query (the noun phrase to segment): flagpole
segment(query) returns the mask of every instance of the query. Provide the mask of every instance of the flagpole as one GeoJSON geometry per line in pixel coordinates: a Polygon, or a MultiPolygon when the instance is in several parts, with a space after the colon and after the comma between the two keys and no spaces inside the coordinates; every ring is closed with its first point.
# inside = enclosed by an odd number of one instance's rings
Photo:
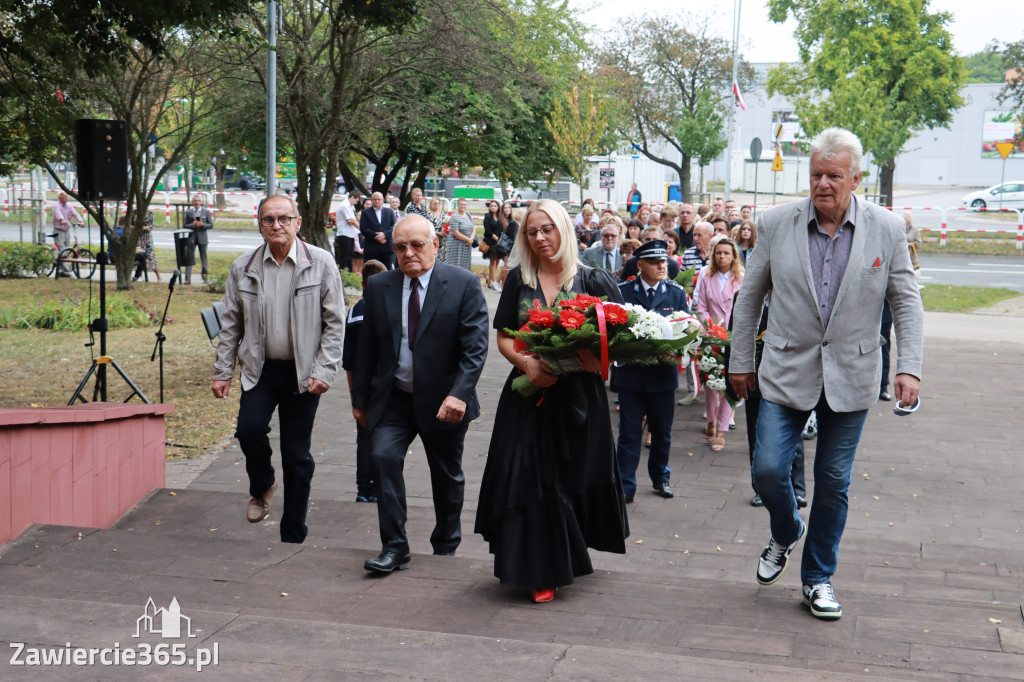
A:
{"type": "Polygon", "coordinates": [[[733,52],[732,67],[732,82],[730,86],[730,110],[728,138],[729,142],[726,163],[726,174],[724,195],[726,199],[730,198],[732,185],[731,176],[733,150],[736,134],[736,112],[738,76],[738,47],[740,32],[740,16],[742,0],[734,0],[733,52]]]}

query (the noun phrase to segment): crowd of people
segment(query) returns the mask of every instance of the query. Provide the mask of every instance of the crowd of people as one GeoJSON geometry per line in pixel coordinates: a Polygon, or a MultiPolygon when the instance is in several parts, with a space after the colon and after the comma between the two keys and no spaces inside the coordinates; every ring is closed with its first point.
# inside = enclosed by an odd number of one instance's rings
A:
{"type": "Polygon", "coordinates": [[[329,389],[340,367],[346,370],[357,428],[357,502],[376,502],[382,551],[364,563],[365,570],[384,575],[411,567],[403,467],[412,439],[421,438],[429,467],[436,522],[430,539],[435,555],[453,555],[459,547],[465,483],[461,462],[465,433],[481,410],[475,389],[488,353],[488,322],[496,330],[498,353],[511,365],[497,407],[473,525],[494,555],[494,574],[502,584],[527,589],[535,602],[551,601],[556,590],[593,571],[588,549],[624,553],[629,530],[627,509],[635,497],[643,431],[648,430],[648,472],[655,495],[673,498],[669,458],[680,373],[675,366],[618,367],[607,387],[600,376],[602,364],[591,350],[578,352],[578,371],[558,374],[542,359],[523,351],[509,331],[521,328],[533,308],[583,294],[647,309],[663,316],[692,313],[708,324],[733,330],[726,377],[714,385],[687,367],[683,406],[704,397],[704,437],[712,451],[724,450],[735,403],[745,401],[754,499],[769,511],[771,538],[757,561],[755,579],[764,586],[778,582],[795,546],[806,536],[801,571],[802,599],[816,618],[838,619],[843,613],[831,585],[845,519],[852,464],[868,407],[887,392],[882,369],[882,307],[888,309],[900,343],[893,389],[903,411],[916,409],[921,371],[921,304],[908,242],[910,223],[852,194],[860,180],[861,144],[848,130],[828,129],[812,141],[810,197],[769,211],[755,225],[750,208],[717,198],[709,205],[669,203],[655,209],[631,192],[629,220],[586,203],[574,220],[560,203],[540,199],[519,213],[507,204],[489,201],[481,241],[462,198],[449,218],[417,191],[403,213],[375,192],[365,204],[356,196],[339,210],[335,255],[295,239],[302,221],[290,197],[272,196],[261,205],[258,218],[266,244],[234,261],[227,283],[212,393],[227,396],[236,363],[241,367],[242,396],[236,434],[246,458],[250,495],[246,518],[255,523],[266,519],[278,482],[270,462],[269,419],[279,409],[284,490],[281,541],[303,542],[311,476],[310,433],[320,395],[329,389]],[[819,439],[814,465],[816,489],[809,497],[804,486],[801,430],[812,413],[817,415],[819,439]],[[346,316],[337,266],[355,269],[361,249],[364,296],[346,316]],[[479,277],[470,271],[471,249],[477,247],[489,261],[485,283],[501,292],[492,318],[489,314],[479,277]],[[521,376],[543,393],[526,397],[512,389],[513,380],[521,376]],[[618,399],[618,435],[613,432],[609,388],[618,399]],[[693,268],[692,294],[675,278],[693,268]],[[811,512],[806,522],[799,515],[810,497],[811,512]]]}

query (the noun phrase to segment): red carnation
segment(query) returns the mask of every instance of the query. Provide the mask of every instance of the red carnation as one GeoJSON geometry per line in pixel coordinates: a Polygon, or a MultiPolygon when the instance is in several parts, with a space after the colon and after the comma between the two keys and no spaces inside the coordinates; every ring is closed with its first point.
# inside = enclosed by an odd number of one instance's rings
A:
{"type": "Polygon", "coordinates": [[[572,330],[578,329],[586,322],[586,316],[582,313],[576,310],[570,309],[564,309],[559,314],[559,322],[565,329],[572,330]]]}
{"type": "Polygon", "coordinates": [[[721,339],[728,339],[728,333],[724,326],[714,324],[714,323],[709,321],[707,325],[707,331],[709,335],[714,336],[721,339]]]}
{"type": "Polygon", "coordinates": [[[613,325],[625,324],[628,320],[628,313],[624,308],[612,303],[605,303],[603,306],[605,317],[607,323],[613,325]]]}
{"type": "Polygon", "coordinates": [[[549,327],[553,325],[555,321],[554,313],[550,310],[540,309],[530,310],[529,323],[532,327],[549,327]]]}
{"type": "Polygon", "coordinates": [[[580,293],[574,299],[575,306],[582,311],[586,311],[595,304],[601,303],[601,299],[597,297],[580,293]]]}
{"type": "Polygon", "coordinates": [[[630,275],[632,276],[627,277],[626,281],[632,281],[636,279],[636,276],[630,275]]]}
{"type": "Polygon", "coordinates": [[[575,300],[569,299],[563,299],[558,302],[558,306],[563,309],[568,308],[574,308],[577,304],[575,300]]]}

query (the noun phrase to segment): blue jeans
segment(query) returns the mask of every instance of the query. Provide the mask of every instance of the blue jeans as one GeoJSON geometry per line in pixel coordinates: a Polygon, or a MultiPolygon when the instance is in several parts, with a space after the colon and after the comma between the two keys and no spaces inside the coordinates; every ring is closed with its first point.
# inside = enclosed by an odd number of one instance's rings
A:
{"type": "MultiPolygon", "coordinates": [[[[814,488],[802,558],[801,576],[803,584],[829,582],[837,567],[839,545],[846,521],[848,509],[848,492],[854,459],[868,411],[837,413],[828,406],[823,392],[816,407],[818,422],[817,448],[814,463],[814,488]]],[[[770,515],[772,536],[778,543],[792,544],[799,536],[800,522],[791,476],[793,461],[804,425],[810,414],[809,410],[798,410],[762,399],[757,425],[757,442],[754,455],[753,471],[756,487],[770,515]]]]}

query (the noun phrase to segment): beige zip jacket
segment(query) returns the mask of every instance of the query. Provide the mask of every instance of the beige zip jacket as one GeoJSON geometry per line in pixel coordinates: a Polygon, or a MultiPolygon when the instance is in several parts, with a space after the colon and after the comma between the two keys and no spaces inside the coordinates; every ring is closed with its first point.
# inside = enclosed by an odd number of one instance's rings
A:
{"type": "MultiPolygon", "coordinates": [[[[342,282],[333,256],[323,249],[298,241],[292,286],[293,298],[291,307],[290,322],[299,393],[308,391],[308,378],[315,378],[330,386],[340,366],[345,318],[345,306],[342,282]]],[[[225,289],[224,304],[213,380],[231,380],[236,359],[240,365],[242,390],[250,390],[258,382],[265,359],[265,306],[263,284],[264,245],[239,257],[231,266],[225,289]]]]}

